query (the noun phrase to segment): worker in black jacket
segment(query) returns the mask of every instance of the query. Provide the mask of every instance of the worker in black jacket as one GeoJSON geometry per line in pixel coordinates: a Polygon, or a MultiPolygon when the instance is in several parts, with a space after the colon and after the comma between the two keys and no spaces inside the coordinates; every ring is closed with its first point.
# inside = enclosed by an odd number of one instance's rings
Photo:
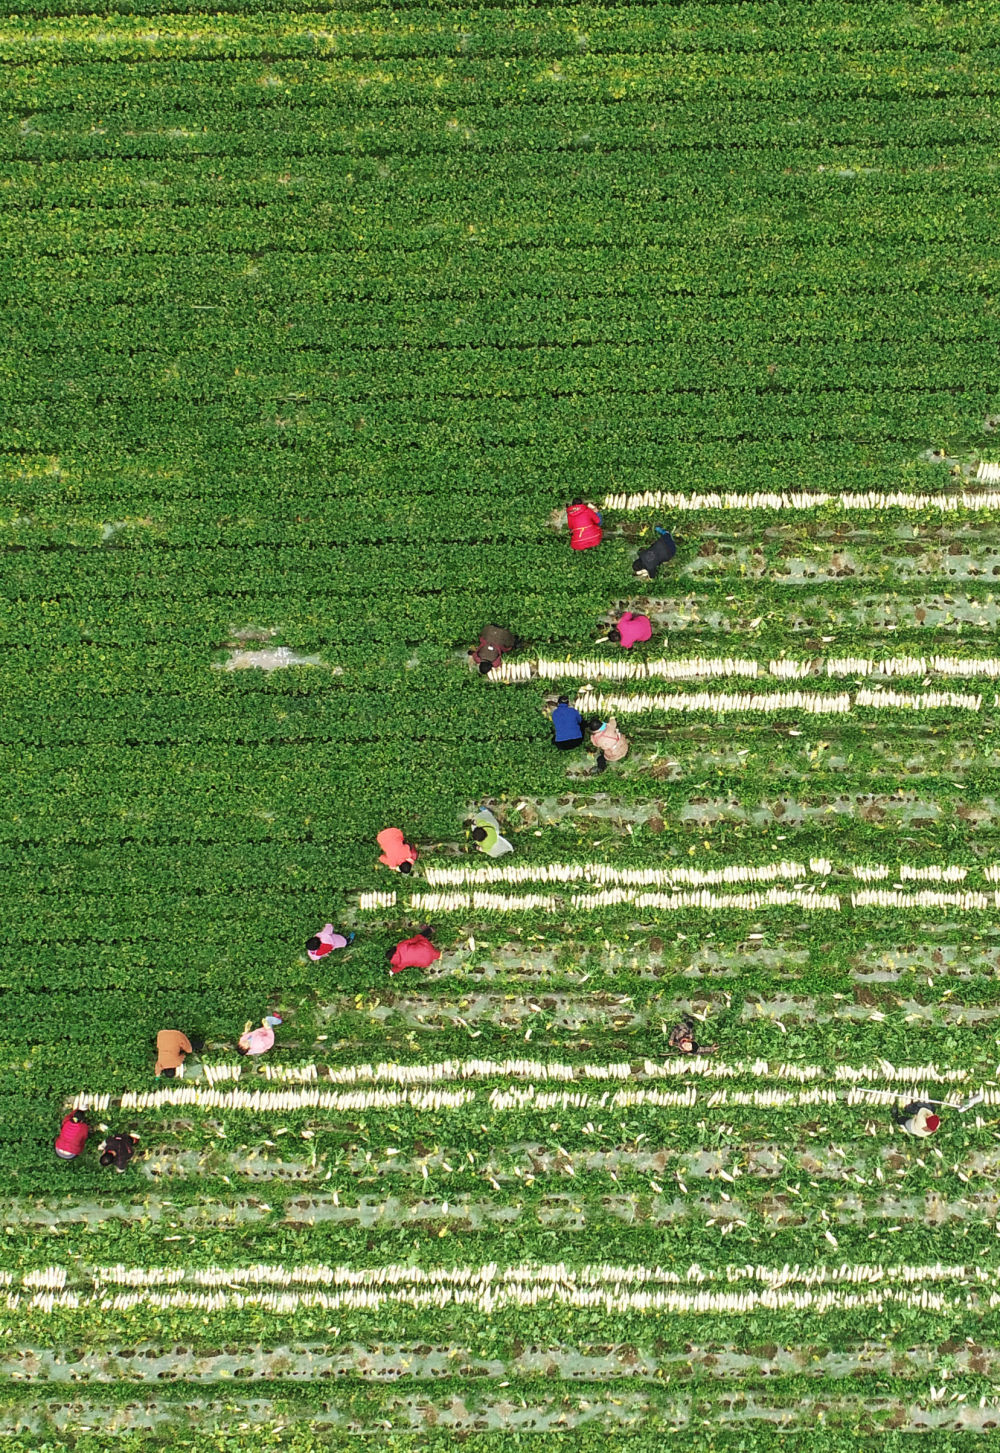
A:
{"type": "Polygon", "coordinates": [[[633,572],[638,578],[655,579],[660,566],[672,560],[676,554],[676,544],[669,532],[659,527],[654,527],[657,538],[652,545],[641,551],[632,566],[633,572]]]}

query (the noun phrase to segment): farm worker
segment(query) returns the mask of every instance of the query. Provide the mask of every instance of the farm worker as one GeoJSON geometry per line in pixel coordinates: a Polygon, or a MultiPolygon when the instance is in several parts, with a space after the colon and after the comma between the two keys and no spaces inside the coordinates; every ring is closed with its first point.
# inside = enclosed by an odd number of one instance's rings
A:
{"type": "Polygon", "coordinates": [[[931,1105],[927,1102],[912,1102],[895,1110],[894,1117],[896,1124],[912,1135],[925,1138],[936,1132],[940,1124],[940,1118],[934,1113],[931,1105]]]}
{"type": "Polygon", "coordinates": [[[672,560],[676,554],[676,544],[669,532],[659,527],[654,527],[658,538],[652,545],[641,551],[632,566],[634,574],[641,578],[655,579],[660,566],[672,560]]]}
{"type": "Polygon", "coordinates": [[[335,931],[332,924],[328,923],[317,934],[312,936],[307,940],[305,945],[308,956],[312,961],[317,961],[334,950],[346,947],[355,937],[354,931],[346,936],[335,931]]]}
{"type": "Polygon", "coordinates": [[[105,1147],[99,1162],[103,1168],[113,1164],[117,1173],[124,1173],[135,1153],[135,1149],[139,1142],[139,1135],[133,1131],[127,1134],[119,1134],[108,1138],[105,1142],[105,1147]]]}
{"type": "Polygon", "coordinates": [[[626,611],[621,618],[608,630],[608,640],[614,644],[620,644],[625,650],[630,650],[635,643],[647,641],[652,637],[652,627],[650,619],[644,615],[636,615],[626,611]]]}
{"type": "Polygon", "coordinates": [[[594,775],[599,774],[606,770],[609,763],[623,759],[629,751],[630,743],[617,726],[616,718],[612,717],[599,725],[597,729],[591,733],[590,742],[599,749],[596,764],[591,770],[594,775]]]}
{"type": "Polygon", "coordinates": [[[695,1042],[694,1036],[695,1022],[686,1015],[682,1021],[673,1027],[668,1038],[668,1047],[684,1054],[711,1054],[716,1053],[719,1045],[700,1045],[695,1042]]]}
{"type": "Polygon", "coordinates": [[[561,750],[568,750],[582,744],[584,723],[580,712],[570,705],[567,696],[560,696],[552,713],[552,722],[555,746],[561,750]]]}
{"type": "Polygon", "coordinates": [[[382,849],[379,862],[392,869],[407,874],[412,872],[412,866],[418,856],[417,850],[406,842],[400,828],[387,828],[377,833],[377,841],[382,849]]]}
{"type": "Polygon", "coordinates": [[[237,1051],[244,1055],[262,1055],[273,1047],[275,1040],[274,1027],[283,1023],[281,1016],[269,1015],[262,1020],[260,1028],[252,1029],[252,1022],[248,1020],[243,1034],[238,1041],[237,1051]]]}
{"type": "Polygon", "coordinates": [[[595,547],[600,544],[603,536],[601,514],[592,507],[577,498],[567,508],[567,523],[571,532],[571,548],[575,550],[583,550],[595,547]]]}
{"type": "Polygon", "coordinates": [[[395,950],[387,950],[385,957],[391,966],[390,973],[396,974],[409,967],[427,968],[441,956],[441,951],[431,943],[430,936],[433,931],[430,925],[423,925],[415,936],[396,944],[395,950]]]}
{"type": "Polygon", "coordinates": [[[201,1047],[201,1041],[197,1042],[197,1049],[184,1034],[176,1030],[161,1030],[157,1036],[157,1056],[154,1072],[155,1076],[172,1079],[183,1073],[183,1066],[187,1054],[198,1052],[201,1047]]]}
{"type": "Polygon", "coordinates": [[[472,663],[477,666],[481,675],[485,675],[502,660],[503,655],[512,652],[516,646],[516,638],[509,630],[493,625],[487,625],[480,633],[479,646],[470,651],[472,663]]]}
{"type": "Polygon", "coordinates": [[[74,1110],[63,1119],[59,1134],[55,1141],[55,1152],[58,1157],[67,1160],[75,1159],[82,1151],[89,1135],[89,1125],[82,1110],[74,1110]]]}
{"type": "Polygon", "coordinates": [[[500,832],[500,824],[492,813],[487,808],[480,808],[474,816],[472,837],[481,853],[497,858],[514,850],[512,845],[500,832]]]}

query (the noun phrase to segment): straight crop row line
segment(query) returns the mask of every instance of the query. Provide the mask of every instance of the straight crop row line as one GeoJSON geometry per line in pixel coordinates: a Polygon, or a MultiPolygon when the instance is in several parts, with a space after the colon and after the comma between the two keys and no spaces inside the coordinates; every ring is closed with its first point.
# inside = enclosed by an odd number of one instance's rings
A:
{"type": "MultiPolygon", "coordinates": [[[[405,300],[472,302],[481,300],[485,249],[481,240],[455,249],[446,279],[430,257],[408,256],[406,268],[386,257],[377,270],[370,266],[368,248],[356,248],[338,275],[317,267],[317,255],[269,246],[249,251],[186,248],[183,257],[132,255],[127,270],[109,269],[106,260],[83,251],[74,262],[74,285],[70,293],[65,269],[39,261],[27,278],[19,268],[2,297],[6,306],[50,308],[56,299],[73,314],[93,317],[98,310],[183,304],[214,297],[213,310],[226,310],[233,295],[239,309],[247,302],[284,309],[284,302],[328,307],[341,301],[385,304],[405,300]],[[258,265],[251,290],[246,267],[258,265]]],[[[641,249],[658,273],[660,294],[672,301],[752,306],[795,298],[884,299],[891,278],[890,296],[917,296],[933,308],[946,298],[976,314],[984,288],[998,268],[992,252],[974,259],[955,258],[944,275],[933,258],[923,261],[898,248],[862,264],[841,252],[836,265],[822,266],[820,258],[802,258],[795,268],[768,253],[754,260],[754,279],[749,283],[740,267],[716,255],[711,266],[685,255],[678,259],[651,244],[641,249]],[[873,283],[873,275],[886,277],[884,286],[873,283]]],[[[637,299],[648,293],[648,273],[641,273],[638,258],[620,247],[593,238],[582,248],[553,247],[531,252],[530,266],[508,249],[490,270],[490,294],[494,302],[535,303],[563,299],[562,280],[570,256],[580,277],[577,300],[637,299]]],[[[896,437],[909,449],[916,440],[926,441],[926,427],[915,434],[912,416],[896,437]]],[[[766,435],[771,448],[791,437],[787,424],[776,420],[766,435]]],[[[815,444],[830,438],[828,420],[817,419],[810,440],[815,444]]],[[[967,416],[956,420],[956,429],[967,426],[967,416]]]]}
{"type": "MultiPolygon", "coordinates": [[[[908,892],[891,889],[865,889],[846,895],[813,889],[809,884],[791,888],[721,894],[708,889],[678,890],[655,892],[616,887],[589,894],[575,894],[568,898],[549,894],[509,894],[459,891],[417,893],[409,895],[408,908],[419,916],[475,912],[489,914],[525,913],[555,915],[585,912],[600,912],[620,908],[671,913],[689,911],[754,913],[773,908],[792,909],[805,913],[839,913],[848,909],[891,909],[905,912],[943,910],[949,913],[995,913],[1000,907],[1000,892],[945,892],[929,888],[908,892]]],[[[359,897],[359,909],[381,911],[387,905],[369,901],[370,894],[359,897]]]]}
{"type": "MultiPolygon", "coordinates": [[[[507,96],[525,108],[566,105],[667,100],[704,109],[708,100],[724,96],[751,108],[766,99],[860,102],[907,100],[911,105],[951,98],[988,99],[995,79],[1000,33],[995,25],[976,46],[961,50],[904,48],[858,50],[834,47],[810,51],[808,67],[779,51],[721,50],[677,51],[665,67],[662,48],[597,54],[575,47],[550,65],[534,54],[476,56],[420,54],[394,57],[386,68],[367,56],[355,61],[340,53],[299,57],[279,56],[222,54],[170,55],[151,53],[132,69],[129,88],[137,103],[151,104],[169,94],[207,100],[210,111],[255,101],[261,112],[287,103],[342,105],[355,95],[359,109],[441,106],[501,105],[507,96]]],[[[85,88],[92,103],[113,85],[113,71],[99,55],[81,53],[82,45],[60,55],[56,44],[31,54],[27,46],[18,63],[7,67],[7,86],[15,100],[40,95],[56,99],[85,88]]]]}
{"type": "MultiPolygon", "coordinates": [[[[675,1188],[615,1173],[599,1184],[550,1195],[524,1191],[524,1180],[507,1184],[508,1199],[492,1197],[487,1191],[450,1190],[447,1200],[427,1189],[356,1199],[350,1192],[325,1198],[304,1194],[324,1178],[305,1163],[263,1161],[248,1169],[247,1181],[234,1180],[274,1199],[277,1185],[296,1197],[268,1210],[267,1217],[248,1217],[223,1201],[215,1217],[188,1217],[177,1234],[151,1236],[152,1243],[180,1242],[238,1226],[244,1249],[256,1230],[266,1239],[293,1229],[302,1237],[322,1235],[328,1243],[340,1241],[349,1252],[352,1235],[374,1231],[388,1238],[408,1231],[439,1242],[450,1235],[517,1237],[539,1241],[558,1233],[569,1255],[575,1255],[574,1238],[623,1235],[638,1228],[650,1240],[662,1231],[731,1238],[741,1229],[750,1240],[781,1236],[785,1241],[806,1229],[836,1251],[844,1252],[851,1236],[871,1242],[889,1233],[919,1237],[948,1227],[960,1239],[969,1227],[988,1234],[1000,1213],[1000,1199],[991,1189],[973,1191],[958,1178],[935,1183],[934,1191],[858,1192],[854,1186],[867,1184],[858,1176],[800,1197],[795,1186],[773,1192],[742,1180],[737,1195],[675,1194],[675,1188]]],[[[160,1155],[144,1172],[173,1191],[181,1156],[160,1155]]],[[[220,1171],[230,1160],[219,1157],[205,1173],[203,1183],[234,1182],[220,1171]]],[[[100,1223],[107,1238],[123,1224],[121,1216],[108,1215],[100,1223]]],[[[48,1226],[66,1238],[69,1218],[48,1226]]],[[[95,1218],[86,1216],[87,1236],[96,1234],[95,1218]]]]}
{"type": "Polygon", "coordinates": [[[678,681],[740,677],[755,679],[768,675],[784,679],[863,677],[1000,677],[1000,657],[931,656],[842,657],[782,657],[765,661],[744,657],[690,657],[621,659],[617,657],[578,660],[542,658],[502,661],[491,671],[487,681],[494,685],[522,684],[534,680],[556,680],[609,681],[659,679],[678,681]]]}
{"type": "Polygon", "coordinates": [[[390,1308],[445,1311],[466,1306],[488,1315],[514,1307],[554,1306],[572,1310],[602,1310],[609,1313],[706,1314],[752,1315],[760,1310],[792,1309],[813,1314],[837,1311],[871,1312],[890,1307],[983,1314],[1000,1306],[1000,1293],[884,1287],[866,1291],[820,1290],[721,1292],[694,1292],[565,1286],[556,1282],[541,1284],[513,1284],[497,1287],[436,1286],[432,1288],[320,1291],[232,1291],[136,1290],[115,1293],[36,1292],[30,1296],[11,1291],[5,1299],[7,1309],[29,1319],[33,1313],[51,1314],[55,1311],[125,1313],[135,1308],[204,1314],[259,1310],[288,1316],[302,1309],[317,1309],[326,1313],[350,1310],[378,1313],[390,1308]]]}
{"type": "MultiPolygon", "coordinates": [[[[729,1107],[796,1109],[814,1106],[893,1107],[909,1095],[918,1099],[923,1092],[918,1085],[905,1092],[901,1088],[853,1087],[845,1092],[818,1088],[793,1090],[724,1088],[670,1090],[642,1087],[602,1092],[572,1089],[542,1090],[530,1083],[523,1088],[494,1088],[489,1091],[438,1088],[418,1089],[367,1089],[339,1091],[310,1087],[277,1089],[210,1089],[190,1085],[152,1091],[125,1092],[116,1103],[133,1113],[178,1106],[196,1112],[239,1111],[270,1114],[323,1109],[343,1113],[410,1110],[420,1113],[452,1112],[476,1107],[477,1113],[507,1114],[511,1112],[537,1114],[560,1110],[587,1111],[662,1108],[688,1112],[729,1107]]],[[[74,1096],[74,1106],[104,1110],[110,1108],[112,1096],[83,1092],[74,1096]]],[[[986,1106],[1000,1104],[1000,1089],[986,1084],[979,1089],[986,1106]]]]}
{"type": "MultiPolygon", "coordinates": [[[[260,1071],[267,1081],[304,1084],[322,1079],[336,1085],[378,1084],[427,1086],[472,1080],[534,1081],[564,1083],[590,1081],[634,1082],[689,1077],[715,1079],[773,1079],[803,1084],[827,1079],[843,1084],[894,1081],[905,1087],[925,1087],[933,1083],[955,1085],[969,1081],[969,1068],[942,1067],[936,1063],[895,1066],[882,1057],[875,1063],[823,1065],[763,1060],[727,1062],[723,1059],[694,1055],[669,1057],[659,1062],[645,1057],[638,1070],[632,1060],[607,1063],[548,1061],[527,1058],[507,1059],[463,1058],[407,1065],[391,1062],[317,1066],[314,1062],[292,1065],[264,1063],[260,1071]]],[[[124,1098],[126,1108],[141,1100],[144,1105],[183,1104],[194,1093],[188,1085],[181,1100],[171,1098],[180,1088],[172,1085],[153,1091],[128,1093],[124,1098]]],[[[206,1061],[202,1067],[211,1089],[218,1082],[241,1079],[243,1065],[213,1064],[206,1061]]],[[[961,1104],[964,1096],[955,1095],[955,1104],[961,1104]]]]}
{"type": "Polygon", "coordinates": [[[754,24],[755,6],[747,17],[713,5],[641,6],[622,11],[612,24],[609,10],[593,4],[549,9],[541,27],[531,9],[508,9],[499,22],[490,8],[448,7],[449,25],[442,27],[440,8],[407,4],[404,25],[399,11],[380,16],[343,7],[327,9],[321,15],[285,9],[277,16],[264,9],[253,16],[190,7],[158,9],[155,31],[141,12],[113,12],[101,15],[99,27],[91,16],[58,12],[46,4],[28,14],[8,11],[0,36],[8,64],[37,59],[73,46],[90,56],[118,62],[154,54],[160,58],[184,52],[275,59],[283,45],[296,60],[332,53],[342,59],[391,61],[434,56],[471,62],[498,56],[527,60],[665,54],[684,56],[823,56],[832,51],[858,59],[907,53],[939,57],[976,51],[1000,39],[988,7],[949,13],[942,26],[914,25],[894,15],[880,15],[876,23],[842,6],[837,16],[793,4],[783,7],[780,23],[754,24]]]}
{"type": "MultiPolygon", "coordinates": [[[[190,155],[179,153],[157,167],[142,158],[117,159],[109,166],[79,161],[48,161],[43,171],[26,159],[9,164],[18,184],[16,193],[0,200],[0,214],[60,212],[63,207],[109,212],[177,203],[182,209],[301,202],[315,190],[322,200],[385,206],[389,215],[424,217],[428,208],[470,196],[467,162],[462,156],[445,157],[433,166],[419,158],[395,157],[389,176],[364,157],[353,159],[350,170],[331,170],[327,160],[317,155],[297,157],[294,175],[283,169],[279,151],[226,157],[209,177],[192,171],[190,155]]],[[[815,227],[820,227],[826,207],[842,229],[847,216],[869,212],[877,227],[920,219],[953,206],[971,206],[973,185],[988,185],[994,171],[988,159],[963,154],[942,172],[931,173],[928,168],[817,168],[809,172],[760,176],[743,200],[741,236],[752,235],[753,226],[788,227],[788,209],[805,204],[816,210],[815,227]]],[[[498,158],[493,183],[501,181],[501,160],[509,161],[504,180],[504,211],[526,205],[530,214],[538,205],[538,183],[547,181],[552,204],[592,203],[601,195],[631,202],[638,221],[646,209],[657,208],[660,220],[703,217],[706,209],[723,208],[729,196],[724,175],[703,171],[694,195],[680,163],[652,178],[640,160],[592,153],[588,158],[584,185],[568,157],[562,166],[554,157],[529,153],[498,158]]],[[[915,299],[901,299],[900,312],[887,314],[892,328],[913,314],[915,299]]],[[[960,320],[936,315],[934,321],[957,337],[960,320]]],[[[852,335],[872,329],[872,318],[851,318],[852,335]]],[[[567,297],[562,306],[572,311],[581,300],[567,297]]],[[[719,320],[710,317],[703,322],[710,333],[719,320]]],[[[743,321],[751,329],[761,321],[750,317],[743,321]]],[[[723,228],[726,221],[712,218],[712,225],[723,228]]],[[[479,304],[496,311],[487,298],[479,304]]],[[[884,297],[878,313],[887,313],[884,297]]]]}

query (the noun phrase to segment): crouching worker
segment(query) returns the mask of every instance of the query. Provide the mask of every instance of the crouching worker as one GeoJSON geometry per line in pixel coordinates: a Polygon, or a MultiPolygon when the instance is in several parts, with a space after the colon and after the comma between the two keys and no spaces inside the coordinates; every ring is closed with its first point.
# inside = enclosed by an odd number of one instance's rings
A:
{"type": "Polygon", "coordinates": [[[163,1030],[157,1034],[157,1057],[154,1069],[155,1076],[171,1079],[182,1076],[184,1063],[187,1055],[193,1053],[200,1053],[203,1043],[201,1039],[189,1040],[181,1031],[171,1030],[163,1030]]]}
{"type": "Polygon", "coordinates": [[[641,551],[632,566],[633,572],[638,578],[655,579],[659,568],[673,559],[676,554],[676,544],[669,532],[659,527],[655,527],[655,533],[659,537],[652,545],[641,551]]]}
{"type": "Polygon", "coordinates": [[[936,1132],[941,1122],[939,1117],[934,1113],[932,1105],[927,1102],[911,1102],[903,1106],[897,1106],[894,1112],[895,1123],[908,1133],[917,1137],[926,1138],[936,1132]]]}
{"type": "Polygon", "coordinates": [[[472,648],[469,654],[473,665],[477,666],[480,675],[486,675],[501,661],[503,656],[514,651],[517,643],[513,632],[494,625],[488,625],[481,631],[478,648],[472,648]]]}
{"type": "Polygon", "coordinates": [[[613,644],[620,645],[626,650],[630,650],[636,642],[644,642],[650,640],[652,633],[652,626],[649,617],[625,612],[622,616],[608,631],[607,640],[613,644]]]}
{"type": "Polygon", "coordinates": [[[99,1162],[103,1168],[113,1164],[117,1173],[124,1173],[135,1153],[135,1149],[139,1142],[139,1136],[134,1131],[127,1134],[119,1134],[109,1137],[105,1142],[105,1146],[99,1162]]]}
{"type": "Polygon", "coordinates": [[[500,824],[492,813],[487,808],[480,808],[472,820],[473,827],[472,838],[479,851],[494,858],[499,857],[513,851],[513,845],[500,833],[500,824]]]}
{"type": "Polygon", "coordinates": [[[55,1153],[60,1159],[71,1160],[78,1157],[85,1145],[89,1134],[89,1125],[82,1110],[73,1110],[62,1122],[59,1134],[55,1141],[55,1153]]]}
{"type": "Polygon", "coordinates": [[[567,522],[571,535],[571,548],[578,551],[596,547],[601,543],[603,537],[601,513],[578,498],[567,507],[567,522]]]}
{"type": "Polygon", "coordinates": [[[379,860],[381,864],[404,874],[409,874],[418,856],[417,850],[411,845],[407,843],[401,830],[393,827],[382,830],[377,835],[377,841],[382,850],[379,860]]]}
{"type": "Polygon", "coordinates": [[[355,936],[354,931],[346,936],[334,930],[333,925],[328,923],[317,934],[310,937],[306,942],[305,946],[308,957],[313,961],[318,961],[334,950],[344,948],[354,940],[355,936]]]}
{"type": "Polygon", "coordinates": [[[590,719],[585,722],[580,712],[569,703],[568,697],[560,696],[551,714],[551,719],[553,730],[553,741],[558,750],[569,750],[582,745],[584,728],[589,730],[596,729],[599,724],[599,718],[590,719]]]}
{"type": "Polygon", "coordinates": [[[275,1042],[274,1028],[283,1022],[280,1015],[268,1015],[262,1020],[260,1028],[252,1028],[252,1021],[248,1021],[243,1034],[238,1041],[237,1050],[242,1055],[258,1056],[264,1054],[272,1048],[275,1042]]]}
{"type": "Polygon", "coordinates": [[[394,975],[409,967],[427,968],[441,957],[441,951],[429,940],[433,931],[430,925],[423,925],[414,936],[397,944],[394,950],[388,950],[385,956],[390,965],[390,972],[394,975]]]}
{"type": "Polygon", "coordinates": [[[694,1040],[695,1022],[690,1016],[685,1016],[682,1021],[674,1026],[668,1037],[668,1048],[683,1054],[707,1055],[716,1053],[718,1049],[718,1044],[706,1045],[700,1045],[694,1040]]]}
{"type": "Polygon", "coordinates": [[[590,741],[599,750],[595,765],[589,770],[595,775],[605,772],[609,763],[622,760],[627,754],[631,744],[618,727],[616,719],[612,717],[599,725],[597,729],[591,733],[590,741]]]}

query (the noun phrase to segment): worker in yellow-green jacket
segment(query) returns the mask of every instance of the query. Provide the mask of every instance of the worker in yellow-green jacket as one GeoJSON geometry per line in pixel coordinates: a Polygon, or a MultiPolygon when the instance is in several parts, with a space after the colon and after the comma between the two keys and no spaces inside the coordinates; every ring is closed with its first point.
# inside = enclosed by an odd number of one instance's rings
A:
{"type": "Polygon", "coordinates": [[[513,845],[500,833],[500,824],[492,813],[487,808],[480,808],[472,820],[472,838],[478,849],[487,855],[496,858],[513,851],[513,845]]]}

